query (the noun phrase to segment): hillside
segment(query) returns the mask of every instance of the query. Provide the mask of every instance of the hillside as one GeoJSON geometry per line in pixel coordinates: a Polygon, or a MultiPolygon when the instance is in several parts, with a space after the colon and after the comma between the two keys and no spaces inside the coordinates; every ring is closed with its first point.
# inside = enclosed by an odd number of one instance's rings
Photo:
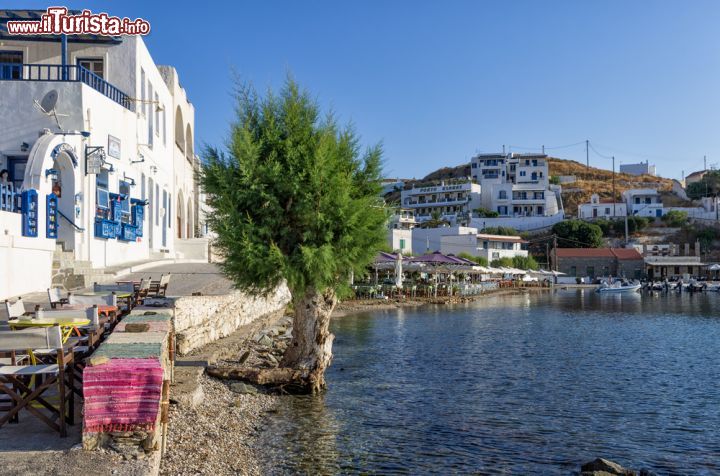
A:
{"type": "MultiPolygon", "coordinates": [[[[612,171],[593,167],[589,167],[576,161],[555,158],[548,158],[549,166],[549,172],[551,176],[576,176],[577,182],[564,184],[562,196],[565,210],[567,216],[576,216],[578,204],[588,202],[592,193],[598,193],[601,199],[612,199],[612,189],[613,175],[612,171]]],[[[662,192],[670,192],[672,185],[672,180],[648,175],[635,176],[627,174],[616,173],[615,178],[616,197],[620,200],[622,192],[629,189],[644,188],[655,188],[662,192]]]]}
{"type": "MultiPolygon", "coordinates": [[[[601,198],[612,199],[612,181],[613,175],[611,171],[592,167],[588,168],[583,164],[575,161],[549,157],[548,159],[550,176],[576,176],[577,182],[563,184],[562,198],[567,216],[577,216],[577,204],[588,202],[592,193],[598,193],[601,198]]],[[[672,187],[672,180],[647,175],[639,176],[617,173],[615,178],[616,194],[619,198],[624,190],[636,188],[656,188],[668,195],[672,187]]],[[[405,189],[424,184],[432,184],[443,180],[462,179],[470,176],[470,164],[462,164],[454,167],[443,167],[429,174],[421,179],[405,181],[405,189]]],[[[387,195],[385,200],[389,203],[399,202],[400,193],[396,191],[387,195]]]]}

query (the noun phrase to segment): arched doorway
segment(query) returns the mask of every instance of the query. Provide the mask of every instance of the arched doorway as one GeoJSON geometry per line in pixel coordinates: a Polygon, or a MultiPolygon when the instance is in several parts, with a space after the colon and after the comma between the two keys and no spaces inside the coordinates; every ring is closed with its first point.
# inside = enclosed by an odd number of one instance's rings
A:
{"type": "Polygon", "coordinates": [[[51,177],[51,191],[57,196],[58,204],[58,233],[57,242],[62,244],[65,250],[70,251],[75,249],[75,238],[77,227],[82,228],[77,221],[80,217],[76,217],[75,208],[75,195],[76,191],[75,178],[75,164],[76,162],[70,152],[59,146],[53,152],[54,157],[52,168],[56,172],[51,177]]]}
{"type": "Polygon", "coordinates": [[[186,218],[187,226],[187,231],[186,238],[194,238],[194,228],[193,212],[192,197],[189,197],[187,203],[187,220],[186,218]]]}
{"type": "Polygon", "coordinates": [[[175,142],[179,149],[184,152],[186,148],[185,145],[185,137],[184,124],[182,112],[179,106],[177,106],[175,114],[175,142]]]}
{"type": "Polygon", "coordinates": [[[155,216],[156,202],[157,198],[154,193],[154,183],[152,178],[148,178],[147,195],[148,193],[148,206],[147,208],[148,214],[147,226],[145,232],[146,234],[147,232],[149,248],[152,249],[154,246],[154,238],[155,216]]]}
{"type": "Polygon", "coordinates": [[[184,206],[183,195],[182,191],[179,191],[178,195],[176,211],[177,231],[177,238],[183,238],[185,220],[184,219],[184,206]]]}

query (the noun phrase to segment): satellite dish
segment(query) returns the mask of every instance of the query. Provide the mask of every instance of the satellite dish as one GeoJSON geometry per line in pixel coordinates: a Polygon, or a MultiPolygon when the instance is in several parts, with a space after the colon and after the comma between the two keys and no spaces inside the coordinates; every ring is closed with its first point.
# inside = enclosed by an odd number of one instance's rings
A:
{"type": "Polygon", "coordinates": [[[53,89],[46,93],[40,102],[39,105],[43,112],[49,114],[53,112],[56,106],[58,99],[58,91],[53,89]]]}
{"type": "Polygon", "coordinates": [[[59,117],[67,117],[67,114],[58,114],[55,108],[57,104],[58,100],[58,91],[53,89],[45,94],[41,101],[38,101],[36,98],[34,101],[35,106],[43,113],[48,116],[53,116],[59,130],[63,131],[59,121],[59,117]]]}

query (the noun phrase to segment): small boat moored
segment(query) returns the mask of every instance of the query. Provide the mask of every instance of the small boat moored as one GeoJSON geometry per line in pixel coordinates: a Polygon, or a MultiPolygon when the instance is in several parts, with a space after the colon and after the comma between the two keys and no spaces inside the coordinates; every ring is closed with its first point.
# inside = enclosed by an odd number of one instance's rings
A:
{"type": "Polygon", "coordinates": [[[613,280],[612,278],[609,280],[603,281],[599,287],[597,288],[596,292],[601,293],[630,293],[637,292],[641,288],[641,284],[637,282],[631,282],[625,279],[613,280]]]}

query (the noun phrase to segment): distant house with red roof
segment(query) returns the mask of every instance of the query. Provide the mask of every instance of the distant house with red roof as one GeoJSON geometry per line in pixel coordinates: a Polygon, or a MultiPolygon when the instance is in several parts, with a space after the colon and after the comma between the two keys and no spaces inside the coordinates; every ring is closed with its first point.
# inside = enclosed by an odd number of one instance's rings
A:
{"type": "Polygon", "coordinates": [[[588,277],[592,278],[613,276],[618,277],[623,276],[627,278],[639,279],[643,277],[645,273],[644,257],[634,248],[557,248],[551,255],[551,259],[557,270],[570,276],[579,277],[588,277]]]}

